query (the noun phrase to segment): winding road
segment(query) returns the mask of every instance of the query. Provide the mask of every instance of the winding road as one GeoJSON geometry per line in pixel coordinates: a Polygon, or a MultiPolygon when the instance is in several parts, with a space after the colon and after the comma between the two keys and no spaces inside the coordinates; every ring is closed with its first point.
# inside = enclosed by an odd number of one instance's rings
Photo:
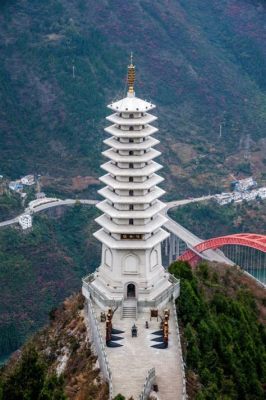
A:
{"type": "MultiPolygon", "coordinates": [[[[188,248],[192,248],[203,241],[197,236],[181,225],[179,224],[168,216],[168,211],[173,208],[179,207],[189,203],[198,202],[209,200],[214,197],[209,195],[196,198],[177,200],[171,201],[167,203],[165,208],[162,212],[169,220],[163,225],[167,230],[178,237],[187,244],[188,248]]],[[[24,211],[24,213],[12,219],[0,222],[0,228],[2,227],[11,226],[18,223],[20,216],[24,214],[35,214],[46,210],[52,208],[60,206],[72,206],[76,204],[94,205],[99,201],[88,199],[68,199],[64,200],[58,199],[47,199],[47,203],[38,204],[38,200],[31,202],[29,206],[24,211]]],[[[218,262],[225,262],[228,264],[233,265],[232,261],[225,257],[221,251],[217,250],[208,250],[201,254],[201,257],[218,262]]],[[[46,200],[39,200],[40,203],[46,200]]]]}
{"type": "MultiPolygon", "coordinates": [[[[72,206],[76,204],[94,205],[97,204],[98,200],[86,199],[68,199],[64,200],[55,198],[50,200],[52,201],[46,203],[37,205],[33,207],[29,207],[25,208],[24,212],[16,217],[2,222],[0,222],[0,228],[3,227],[12,225],[17,224],[20,216],[24,214],[34,214],[52,208],[65,205],[66,206],[72,206]]],[[[173,201],[166,203],[166,207],[163,211],[163,214],[167,215],[168,211],[173,208],[190,203],[194,202],[198,202],[210,199],[215,196],[204,196],[198,198],[178,200],[173,201]]]]}
{"type": "Polygon", "coordinates": [[[72,206],[76,204],[94,205],[99,201],[95,200],[93,200],[87,199],[89,200],[81,199],[68,199],[64,200],[58,199],[54,199],[54,201],[43,204],[38,205],[33,208],[27,207],[24,211],[24,213],[19,215],[16,217],[12,219],[1,222],[0,223],[0,228],[12,225],[17,224],[20,216],[24,214],[35,214],[42,211],[55,207],[61,206],[64,205],[68,206],[72,206]]]}

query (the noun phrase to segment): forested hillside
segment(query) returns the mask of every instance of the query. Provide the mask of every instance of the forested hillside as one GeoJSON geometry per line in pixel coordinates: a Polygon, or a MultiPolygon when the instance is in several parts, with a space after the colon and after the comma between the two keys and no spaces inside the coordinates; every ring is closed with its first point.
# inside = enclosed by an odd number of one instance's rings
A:
{"type": "Polygon", "coordinates": [[[0,75],[0,173],[14,177],[30,172],[36,172],[48,177],[56,189],[59,178],[70,179],[78,175],[98,177],[100,166],[106,102],[125,94],[125,75],[130,51],[134,52],[137,69],[136,91],[139,96],[152,99],[158,106],[162,159],[169,196],[181,197],[190,194],[217,190],[231,179],[230,173],[246,175],[253,172],[260,182],[265,181],[265,171],[266,75],[266,57],[265,2],[261,0],[208,0],[204,1],[184,0],[137,0],[132,3],[121,0],[78,1],[62,0],[33,1],[27,0],[7,0],[0,3],[0,38],[1,54],[0,75]]]}
{"type": "Polygon", "coordinates": [[[226,265],[202,263],[196,270],[192,271],[186,263],[176,262],[171,265],[170,270],[176,277],[181,279],[181,287],[180,296],[177,300],[178,314],[182,332],[183,355],[185,360],[186,366],[187,389],[190,400],[251,400],[265,400],[266,364],[266,313],[265,290],[251,279],[243,274],[240,270],[226,265]]]}
{"type": "Polygon", "coordinates": [[[0,300],[0,357],[17,349],[24,341],[26,337],[47,322],[49,312],[69,295],[81,288],[81,278],[94,270],[98,266],[100,255],[100,245],[93,239],[92,232],[97,229],[93,221],[97,211],[93,208],[77,206],[67,210],[62,219],[50,219],[46,215],[34,216],[33,231],[27,234],[13,228],[7,228],[0,230],[0,279],[1,283],[0,300]]]}
{"type": "Polygon", "coordinates": [[[229,204],[224,206],[220,206],[213,200],[209,202],[189,204],[177,208],[170,211],[170,216],[195,234],[204,239],[236,233],[249,232],[265,234],[266,230],[266,201],[260,201],[244,202],[237,204],[229,204]]]}

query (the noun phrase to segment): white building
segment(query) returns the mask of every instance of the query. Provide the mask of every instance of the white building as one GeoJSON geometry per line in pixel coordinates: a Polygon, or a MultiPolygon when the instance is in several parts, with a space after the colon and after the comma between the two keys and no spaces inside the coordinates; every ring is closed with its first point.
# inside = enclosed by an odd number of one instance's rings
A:
{"type": "Polygon", "coordinates": [[[28,229],[32,227],[32,218],[30,214],[24,214],[18,217],[20,218],[18,220],[19,224],[23,230],[24,230],[28,229]]]}
{"type": "Polygon", "coordinates": [[[18,192],[23,190],[23,186],[19,180],[15,180],[17,181],[10,181],[9,184],[9,188],[10,190],[18,192]]]}
{"type": "Polygon", "coordinates": [[[96,220],[102,228],[95,233],[95,237],[102,243],[102,254],[100,267],[94,273],[83,280],[83,294],[87,297],[91,297],[99,306],[103,308],[114,303],[118,305],[122,304],[127,300],[135,300],[139,309],[144,309],[154,305],[161,306],[168,301],[171,296],[177,297],[179,293],[179,285],[163,267],[161,257],[161,242],[167,238],[168,233],[161,228],[167,219],[160,213],[164,207],[164,203],[158,199],[165,193],[158,185],[164,180],[156,173],[163,167],[154,160],[161,153],[153,148],[160,142],[154,136],[158,129],[151,125],[157,118],[149,112],[154,109],[155,105],[136,97],[133,87],[135,76],[135,68],[132,63],[128,68],[128,96],[107,106],[114,112],[106,119],[113,124],[104,129],[111,136],[103,142],[109,147],[103,154],[108,160],[101,168],[107,173],[99,179],[107,186],[98,191],[105,199],[96,205],[104,213],[96,220]]]}
{"type": "Polygon", "coordinates": [[[36,199],[42,199],[46,198],[46,194],[43,192],[39,192],[37,193],[36,194],[36,199]]]}
{"type": "Polygon", "coordinates": [[[247,178],[237,181],[235,185],[235,189],[234,190],[241,192],[248,190],[257,186],[257,182],[252,178],[254,177],[251,177],[247,178]]]}
{"type": "Polygon", "coordinates": [[[29,186],[34,185],[35,181],[34,179],[34,175],[28,175],[21,178],[21,183],[24,185],[29,186]]]}

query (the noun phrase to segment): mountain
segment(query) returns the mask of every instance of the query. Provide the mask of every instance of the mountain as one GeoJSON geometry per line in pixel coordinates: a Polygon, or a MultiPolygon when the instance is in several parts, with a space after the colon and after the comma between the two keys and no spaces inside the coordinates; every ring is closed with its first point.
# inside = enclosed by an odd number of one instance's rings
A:
{"type": "Polygon", "coordinates": [[[80,289],[82,277],[93,271],[98,267],[100,258],[100,245],[92,236],[92,232],[96,230],[96,225],[93,221],[97,214],[94,208],[78,206],[65,210],[61,218],[52,218],[45,215],[34,216],[33,231],[26,233],[14,228],[0,229],[0,279],[1,283],[0,302],[0,358],[8,355],[19,347],[30,335],[47,323],[50,311],[68,296],[80,289]]]}
{"type": "MultiPolygon", "coordinates": [[[[170,266],[171,272],[181,280],[181,292],[177,302],[178,315],[181,333],[182,351],[186,365],[186,376],[188,400],[226,399],[239,400],[255,399],[260,400],[265,399],[266,357],[265,342],[266,338],[265,325],[266,312],[265,301],[265,290],[254,281],[238,270],[221,264],[210,264],[202,263],[197,270],[192,271],[186,263],[176,262],[170,266]]],[[[61,306],[50,314],[50,323],[31,338],[25,346],[14,354],[4,368],[0,372],[0,399],[38,400],[59,399],[80,400],[84,399],[103,400],[108,399],[108,387],[103,381],[86,333],[84,298],[80,293],[65,300],[61,306]]],[[[126,399],[121,395],[117,395],[114,400],[126,399]]]]}
{"type": "Polygon", "coordinates": [[[160,150],[170,198],[221,190],[232,178],[230,174],[243,175],[253,173],[261,184],[266,180],[265,172],[266,74],[266,3],[262,0],[207,0],[201,3],[190,0],[137,0],[132,3],[121,0],[78,1],[62,0],[33,1],[27,0],[5,0],[0,3],[0,37],[1,53],[0,76],[0,173],[12,178],[31,172],[42,174],[49,189],[64,191],[64,186],[72,186],[72,179],[80,175],[96,179],[99,174],[103,138],[107,103],[125,94],[125,75],[130,51],[133,51],[137,70],[136,92],[138,96],[152,100],[158,105],[160,150]]]}
{"type": "Polygon", "coordinates": [[[37,400],[80,400],[84,399],[103,400],[108,400],[108,385],[102,380],[97,359],[93,353],[88,338],[84,316],[84,299],[81,294],[77,294],[65,300],[63,304],[51,314],[50,323],[30,340],[21,350],[16,352],[8,364],[0,373],[0,400],[24,400],[28,399],[37,400]]]}

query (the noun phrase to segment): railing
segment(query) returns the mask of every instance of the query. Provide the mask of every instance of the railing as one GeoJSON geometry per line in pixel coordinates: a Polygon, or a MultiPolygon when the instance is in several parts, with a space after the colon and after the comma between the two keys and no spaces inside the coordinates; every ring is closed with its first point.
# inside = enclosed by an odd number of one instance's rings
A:
{"type": "Polygon", "coordinates": [[[89,275],[82,279],[83,283],[83,287],[87,290],[93,299],[100,302],[100,303],[105,305],[107,307],[116,307],[122,304],[122,300],[111,300],[106,297],[106,296],[91,285],[90,284],[95,278],[94,274],[93,273],[89,275]]]}
{"type": "Polygon", "coordinates": [[[266,289],[266,284],[261,281],[254,276],[244,269],[240,267],[239,267],[241,272],[245,275],[247,276],[258,284],[258,286],[262,287],[262,288],[266,289]]]}
{"type": "Polygon", "coordinates": [[[154,385],[155,381],[155,368],[153,368],[149,370],[147,375],[145,381],[142,391],[139,397],[139,400],[147,400],[150,394],[152,386],[154,385]]]}
{"type": "Polygon", "coordinates": [[[94,350],[97,356],[101,371],[104,377],[108,381],[109,389],[109,400],[113,399],[112,373],[110,368],[105,346],[103,341],[98,322],[96,314],[91,301],[88,297],[87,300],[87,315],[89,323],[89,327],[90,337],[91,341],[94,346],[94,350]]]}
{"type": "MultiPolygon", "coordinates": [[[[138,306],[140,309],[146,307],[156,307],[164,301],[173,297],[175,298],[178,297],[180,285],[180,281],[173,276],[174,275],[169,274],[169,280],[173,285],[154,298],[153,300],[138,300],[138,306]]],[[[98,301],[103,304],[107,307],[113,307],[122,306],[123,300],[109,300],[106,296],[91,285],[90,284],[95,278],[94,274],[91,274],[84,278],[83,279],[83,288],[85,288],[94,300],[98,301]]]]}
{"type": "Polygon", "coordinates": [[[176,329],[178,344],[178,351],[177,349],[178,354],[177,354],[179,359],[181,363],[181,367],[182,387],[182,400],[186,400],[187,399],[186,388],[186,382],[185,369],[185,365],[183,360],[182,349],[181,345],[179,327],[178,323],[177,312],[174,298],[173,300],[173,307],[175,318],[176,329]]]}
{"type": "Polygon", "coordinates": [[[166,289],[162,293],[158,295],[152,300],[142,300],[138,301],[138,306],[141,307],[156,307],[164,301],[168,299],[175,298],[177,298],[179,294],[180,286],[180,281],[173,276],[169,274],[169,281],[174,284],[170,287],[166,289]]]}

